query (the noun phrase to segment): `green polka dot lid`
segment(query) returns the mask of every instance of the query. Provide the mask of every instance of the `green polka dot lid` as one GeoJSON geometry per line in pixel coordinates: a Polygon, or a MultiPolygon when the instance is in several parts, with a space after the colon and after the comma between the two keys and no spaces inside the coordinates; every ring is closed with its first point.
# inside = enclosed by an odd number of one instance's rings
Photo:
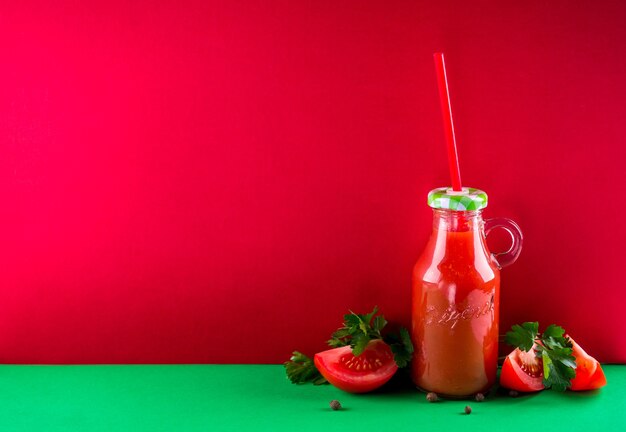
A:
{"type": "Polygon", "coordinates": [[[475,188],[467,187],[463,187],[461,191],[454,191],[448,187],[434,189],[428,193],[428,205],[433,208],[438,209],[443,209],[459,211],[475,211],[487,207],[488,201],[487,194],[483,191],[475,188]]]}

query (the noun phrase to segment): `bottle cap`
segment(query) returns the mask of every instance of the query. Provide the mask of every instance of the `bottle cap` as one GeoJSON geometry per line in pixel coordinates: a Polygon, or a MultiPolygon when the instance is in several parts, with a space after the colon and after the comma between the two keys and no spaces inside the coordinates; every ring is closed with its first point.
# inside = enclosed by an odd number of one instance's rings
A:
{"type": "Polygon", "coordinates": [[[454,191],[449,187],[442,187],[430,191],[428,195],[428,205],[433,208],[438,209],[443,209],[459,211],[473,211],[480,210],[487,207],[488,201],[487,194],[483,191],[475,188],[467,187],[463,187],[461,191],[454,191]]]}

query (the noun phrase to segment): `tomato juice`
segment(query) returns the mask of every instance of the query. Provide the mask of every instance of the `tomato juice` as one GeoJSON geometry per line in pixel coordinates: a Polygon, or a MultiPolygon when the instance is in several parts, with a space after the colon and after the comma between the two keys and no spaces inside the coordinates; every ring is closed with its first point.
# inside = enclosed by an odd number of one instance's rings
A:
{"type": "Polygon", "coordinates": [[[415,352],[412,364],[412,377],[416,385],[423,390],[451,397],[463,397],[486,391],[495,383],[497,366],[500,274],[497,263],[487,249],[481,211],[458,211],[434,209],[433,232],[413,271],[412,336],[415,352]]]}

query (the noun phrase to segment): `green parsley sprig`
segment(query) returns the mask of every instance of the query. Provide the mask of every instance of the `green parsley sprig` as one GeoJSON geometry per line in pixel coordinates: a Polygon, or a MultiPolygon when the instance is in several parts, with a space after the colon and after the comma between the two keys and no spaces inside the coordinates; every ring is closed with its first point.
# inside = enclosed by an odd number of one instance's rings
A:
{"type": "Polygon", "coordinates": [[[384,340],[390,347],[394,355],[394,359],[399,368],[406,367],[411,358],[414,350],[408,331],[403,327],[400,328],[398,335],[389,333],[383,337],[381,332],[388,323],[382,314],[377,316],[379,311],[377,305],[369,314],[358,314],[351,311],[349,314],[344,315],[344,325],[332,334],[330,339],[327,344],[333,348],[350,345],[355,356],[359,356],[371,340],[378,339],[384,340]]]}
{"type": "MultiPolygon", "coordinates": [[[[378,314],[379,310],[377,306],[368,314],[358,314],[351,311],[344,316],[343,326],[333,333],[327,343],[332,348],[350,346],[355,357],[361,355],[371,340],[381,339],[389,345],[394,355],[394,360],[400,368],[406,367],[411,359],[414,350],[407,328],[400,327],[398,334],[388,333],[383,336],[381,332],[388,323],[382,314],[378,314]]],[[[291,359],[284,364],[289,379],[294,383],[312,382],[317,385],[327,382],[316,369],[313,360],[298,351],[294,351],[291,359]]]]}
{"type": "Polygon", "coordinates": [[[520,325],[513,325],[511,331],[507,332],[505,336],[506,343],[527,352],[534,348],[535,356],[542,359],[543,367],[543,383],[546,388],[551,388],[558,391],[564,391],[571,385],[571,381],[576,375],[576,364],[570,339],[564,335],[565,331],[562,327],[552,324],[547,327],[541,335],[538,330],[539,326],[538,322],[526,322],[520,325]]]}
{"type": "Polygon", "coordinates": [[[324,384],[328,382],[320,373],[315,366],[313,360],[307,356],[297,351],[294,351],[289,361],[285,362],[284,364],[286,371],[288,377],[292,383],[297,384],[311,382],[316,385],[324,384]]]}

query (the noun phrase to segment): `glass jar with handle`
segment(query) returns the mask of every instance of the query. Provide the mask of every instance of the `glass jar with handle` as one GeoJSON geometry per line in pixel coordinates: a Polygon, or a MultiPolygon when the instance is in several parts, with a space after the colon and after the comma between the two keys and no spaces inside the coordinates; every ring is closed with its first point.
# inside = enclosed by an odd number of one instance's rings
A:
{"type": "Polygon", "coordinates": [[[458,193],[449,188],[438,188],[428,194],[428,205],[433,208],[433,231],[413,271],[412,312],[412,339],[415,349],[411,372],[414,383],[422,390],[436,393],[445,397],[461,398],[488,391],[495,382],[497,369],[500,277],[500,269],[513,263],[520,254],[522,245],[522,233],[518,225],[509,219],[502,218],[482,220],[482,211],[487,205],[488,199],[485,192],[472,188],[464,188],[458,193]],[[490,253],[485,238],[496,228],[502,228],[512,236],[512,246],[506,252],[490,253]]]}

